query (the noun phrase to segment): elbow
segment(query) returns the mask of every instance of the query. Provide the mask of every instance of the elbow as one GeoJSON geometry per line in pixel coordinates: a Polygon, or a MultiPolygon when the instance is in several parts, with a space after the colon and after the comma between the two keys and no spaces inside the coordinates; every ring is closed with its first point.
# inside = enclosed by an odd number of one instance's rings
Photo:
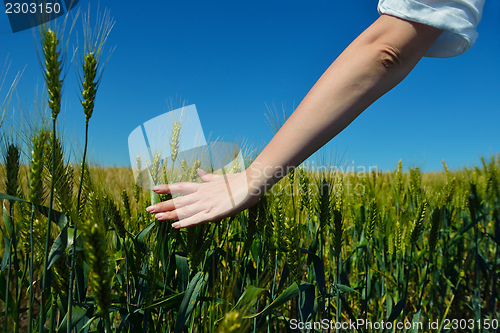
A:
{"type": "Polygon", "coordinates": [[[377,50],[379,63],[386,69],[395,69],[403,67],[404,62],[404,58],[401,51],[395,46],[387,43],[382,43],[384,44],[379,45],[377,50]]]}

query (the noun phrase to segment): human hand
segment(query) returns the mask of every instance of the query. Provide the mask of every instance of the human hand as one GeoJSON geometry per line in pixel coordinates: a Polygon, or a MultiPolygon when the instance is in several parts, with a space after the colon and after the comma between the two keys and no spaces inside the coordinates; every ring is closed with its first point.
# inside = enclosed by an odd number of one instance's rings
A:
{"type": "Polygon", "coordinates": [[[171,225],[178,229],[212,221],[216,221],[236,214],[254,205],[258,200],[261,191],[257,188],[252,188],[249,184],[246,172],[232,174],[220,175],[208,174],[204,170],[198,169],[198,174],[204,183],[199,183],[181,182],[168,185],[166,184],[153,187],[152,190],[158,194],[175,194],[180,193],[185,195],[147,207],[146,209],[149,213],[154,214],[159,221],[172,220],[179,220],[171,225]]]}

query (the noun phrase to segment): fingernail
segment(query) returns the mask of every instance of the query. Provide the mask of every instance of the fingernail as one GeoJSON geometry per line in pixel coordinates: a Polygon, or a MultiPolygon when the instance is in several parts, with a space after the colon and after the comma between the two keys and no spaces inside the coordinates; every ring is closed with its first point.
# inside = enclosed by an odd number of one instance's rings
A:
{"type": "Polygon", "coordinates": [[[148,212],[152,212],[154,210],[154,206],[150,206],[146,208],[147,213],[148,212]]]}
{"type": "Polygon", "coordinates": [[[159,213],[155,215],[155,217],[156,219],[161,218],[164,216],[164,213],[159,213]]]}
{"type": "Polygon", "coordinates": [[[160,188],[159,186],[153,186],[152,189],[153,191],[157,191],[161,189],[160,188]]]}
{"type": "Polygon", "coordinates": [[[179,225],[179,223],[177,222],[173,223],[172,226],[173,228],[177,228],[179,225]]]}

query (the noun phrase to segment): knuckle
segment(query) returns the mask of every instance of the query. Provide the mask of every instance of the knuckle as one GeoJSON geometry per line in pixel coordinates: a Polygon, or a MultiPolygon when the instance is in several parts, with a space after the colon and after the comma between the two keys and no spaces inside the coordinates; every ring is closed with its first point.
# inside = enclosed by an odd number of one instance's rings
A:
{"type": "Polygon", "coordinates": [[[177,186],[177,191],[181,193],[185,193],[188,189],[188,185],[190,184],[186,183],[182,182],[184,183],[178,183],[177,186]]]}
{"type": "Polygon", "coordinates": [[[175,207],[173,208],[177,207],[180,207],[182,204],[182,197],[177,197],[179,198],[172,199],[172,205],[175,207]]]}
{"type": "Polygon", "coordinates": [[[178,211],[178,215],[180,218],[185,217],[187,217],[189,212],[189,211],[188,207],[182,207],[177,210],[178,211]]]}

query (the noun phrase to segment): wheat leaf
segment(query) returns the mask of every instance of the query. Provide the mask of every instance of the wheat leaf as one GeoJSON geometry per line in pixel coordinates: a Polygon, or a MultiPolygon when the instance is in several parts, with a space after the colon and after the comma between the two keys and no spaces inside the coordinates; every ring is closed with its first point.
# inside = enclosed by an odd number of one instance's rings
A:
{"type": "MultiPolygon", "coordinates": [[[[87,312],[88,311],[84,308],[77,306],[73,306],[72,311],[70,326],[72,328],[84,317],[87,312]]],[[[66,313],[58,329],[58,333],[67,331],[67,320],[68,314],[66,313]]]]}
{"type": "Polygon", "coordinates": [[[52,245],[49,255],[48,265],[48,269],[50,269],[54,263],[58,260],[65,251],[67,247],[68,235],[67,224],[61,231],[52,245]]]}
{"type": "Polygon", "coordinates": [[[406,296],[399,301],[393,309],[387,321],[392,323],[395,319],[399,316],[406,304],[406,296]]]}
{"type": "Polygon", "coordinates": [[[206,273],[198,272],[190,282],[187,289],[182,301],[176,323],[174,333],[181,333],[183,330],[197,302],[198,295],[203,284],[206,278],[206,273]]]}

